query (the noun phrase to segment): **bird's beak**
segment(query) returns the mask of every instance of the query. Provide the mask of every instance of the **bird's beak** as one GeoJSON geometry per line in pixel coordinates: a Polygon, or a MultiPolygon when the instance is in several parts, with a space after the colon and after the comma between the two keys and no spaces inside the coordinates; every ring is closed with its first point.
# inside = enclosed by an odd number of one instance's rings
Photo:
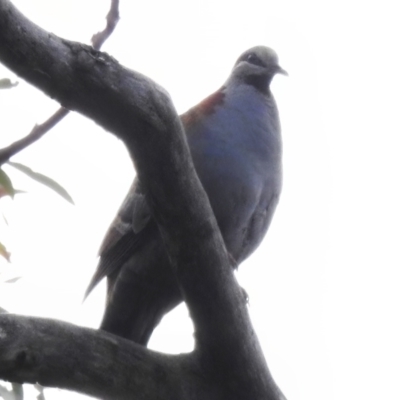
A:
{"type": "Polygon", "coordinates": [[[277,64],[275,71],[275,73],[278,73],[283,75],[288,76],[288,75],[287,71],[283,69],[283,68],[278,65],[277,64]]]}

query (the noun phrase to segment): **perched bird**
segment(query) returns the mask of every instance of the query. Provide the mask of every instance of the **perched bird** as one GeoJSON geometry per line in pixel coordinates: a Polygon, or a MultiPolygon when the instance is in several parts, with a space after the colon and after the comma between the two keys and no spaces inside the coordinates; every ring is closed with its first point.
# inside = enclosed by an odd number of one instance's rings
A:
{"type": "MultiPolygon", "coordinates": [[[[287,73],[279,66],[277,54],[270,48],[259,46],[247,50],[237,61],[229,78],[221,88],[181,116],[196,171],[208,196],[228,251],[235,267],[250,255],[261,242],[269,226],[280,196],[282,175],[280,125],[277,107],[269,87],[275,73],[287,73]]],[[[108,278],[108,287],[106,309],[101,325],[101,329],[146,345],[154,329],[164,315],[182,301],[181,295],[156,224],[150,214],[140,182],[136,179],[107,233],[100,250],[100,259],[97,269],[87,290],[86,296],[104,276],[108,278]]]]}

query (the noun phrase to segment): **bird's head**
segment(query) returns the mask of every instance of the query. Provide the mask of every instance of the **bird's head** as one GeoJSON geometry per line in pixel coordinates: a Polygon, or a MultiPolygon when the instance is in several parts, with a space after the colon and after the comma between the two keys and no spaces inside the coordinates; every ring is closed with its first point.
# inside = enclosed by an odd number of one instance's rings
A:
{"type": "Polygon", "coordinates": [[[238,59],[235,64],[231,75],[229,81],[233,80],[234,81],[251,85],[263,93],[269,93],[269,86],[275,74],[279,73],[282,74],[287,75],[286,71],[279,66],[278,57],[275,51],[270,48],[263,46],[256,46],[244,52],[238,59]]]}

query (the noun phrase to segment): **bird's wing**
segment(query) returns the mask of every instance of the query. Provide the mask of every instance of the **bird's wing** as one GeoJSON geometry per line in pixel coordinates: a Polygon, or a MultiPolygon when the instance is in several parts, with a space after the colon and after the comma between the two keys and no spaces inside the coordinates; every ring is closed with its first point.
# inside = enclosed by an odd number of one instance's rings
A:
{"type": "Polygon", "coordinates": [[[122,266],[135,251],[135,250],[144,239],[150,219],[150,214],[145,195],[138,179],[135,179],[115,218],[111,224],[100,247],[99,252],[100,260],[95,273],[85,293],[85,299],[93,289],[104,277],[115,275],[122,266]]]}
{"type": "Polygon", "coordinates": [[[146,197],[142,189],[142,187],[138,179],[135,179],[115,218],[110,226],[100,247],[99,252],[100,257],[107,255],[125,236],[132,233],[139,234],[147,224],[150,218],[150,212],[147,204],[146,197]]]}
{"type": "Polygon", "coordinates": [[[214,113],[217,107],[223,103],[225,95],[225,87],[223,86],[218,90],[210,95],[202,101],[196,106],[188,110],[183,114],[180,117],[184,127],[185,127],[186,133],[189,133],[191,127],[199,123],[200,120],[205,117],[214,113]]]}

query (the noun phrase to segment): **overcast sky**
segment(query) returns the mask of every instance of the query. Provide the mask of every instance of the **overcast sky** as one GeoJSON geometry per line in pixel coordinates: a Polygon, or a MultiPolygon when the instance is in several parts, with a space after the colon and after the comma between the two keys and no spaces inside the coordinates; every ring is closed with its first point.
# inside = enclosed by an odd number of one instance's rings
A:
{"type": "MultiPolygon", "coordinates": [[[[273,375],[289,400],[392,400],[400,398],[399,249],[400,205],[399,114],[400,71],[398,10],[396,1],[269,1],[149,0],[140,2],[121,0],[121,19],[116,31],[103,48],[126,66],[150,76],[169,91],[179,112],[184,111],[221,86],[239,55],[248,48],[262,43],[276,50],[290,77],[277,76],[272,87],[280,110],[284,145],[284,189],[276,215],[266,238],[254,255],[241,266],[237,277],[250,296],[250,313],[273,375]]],[[[12,159],[55,178],[70,192],[77,205],[71,206],[48,190],[32,183],[17,172],[7,168],[17,187],[29,191],[13,200],[1,199],[1,210],[9,224],[0,223],[1,240],[12,251],[12,265],[0,264],[0,279],[22,274],[22,279],[14,284],[0,284],[0,306],[14,312],[57,318],[97,328],[103,311],[104,286],[100,286],[82,306],[82,295],[96,265],[97,249],[132,180],[134,172],[122,144],[91,121],[76,114],[69,116],[40,141],[12,159]]],[[[93,33],[102,30],[109,0],[13,0],[19,9],[40,26],[64,38],[88,43],[93,33]]],[[[4,146],[24,135],[58,108],[57,104],[18,78],[19,86],[14,90],[0,92],[1,126],[0,147],[4,146]]],[[[151,341],[151,348],[167,352],[189,351],[192,345],[191,326],[185,308],[181,306],[164,320],[151,341]]],[[[47,400],[73,397],[56,391],[48,391],[47,400]]],[[[17,78],[0,65],[0,77],[17,78]]]]}

